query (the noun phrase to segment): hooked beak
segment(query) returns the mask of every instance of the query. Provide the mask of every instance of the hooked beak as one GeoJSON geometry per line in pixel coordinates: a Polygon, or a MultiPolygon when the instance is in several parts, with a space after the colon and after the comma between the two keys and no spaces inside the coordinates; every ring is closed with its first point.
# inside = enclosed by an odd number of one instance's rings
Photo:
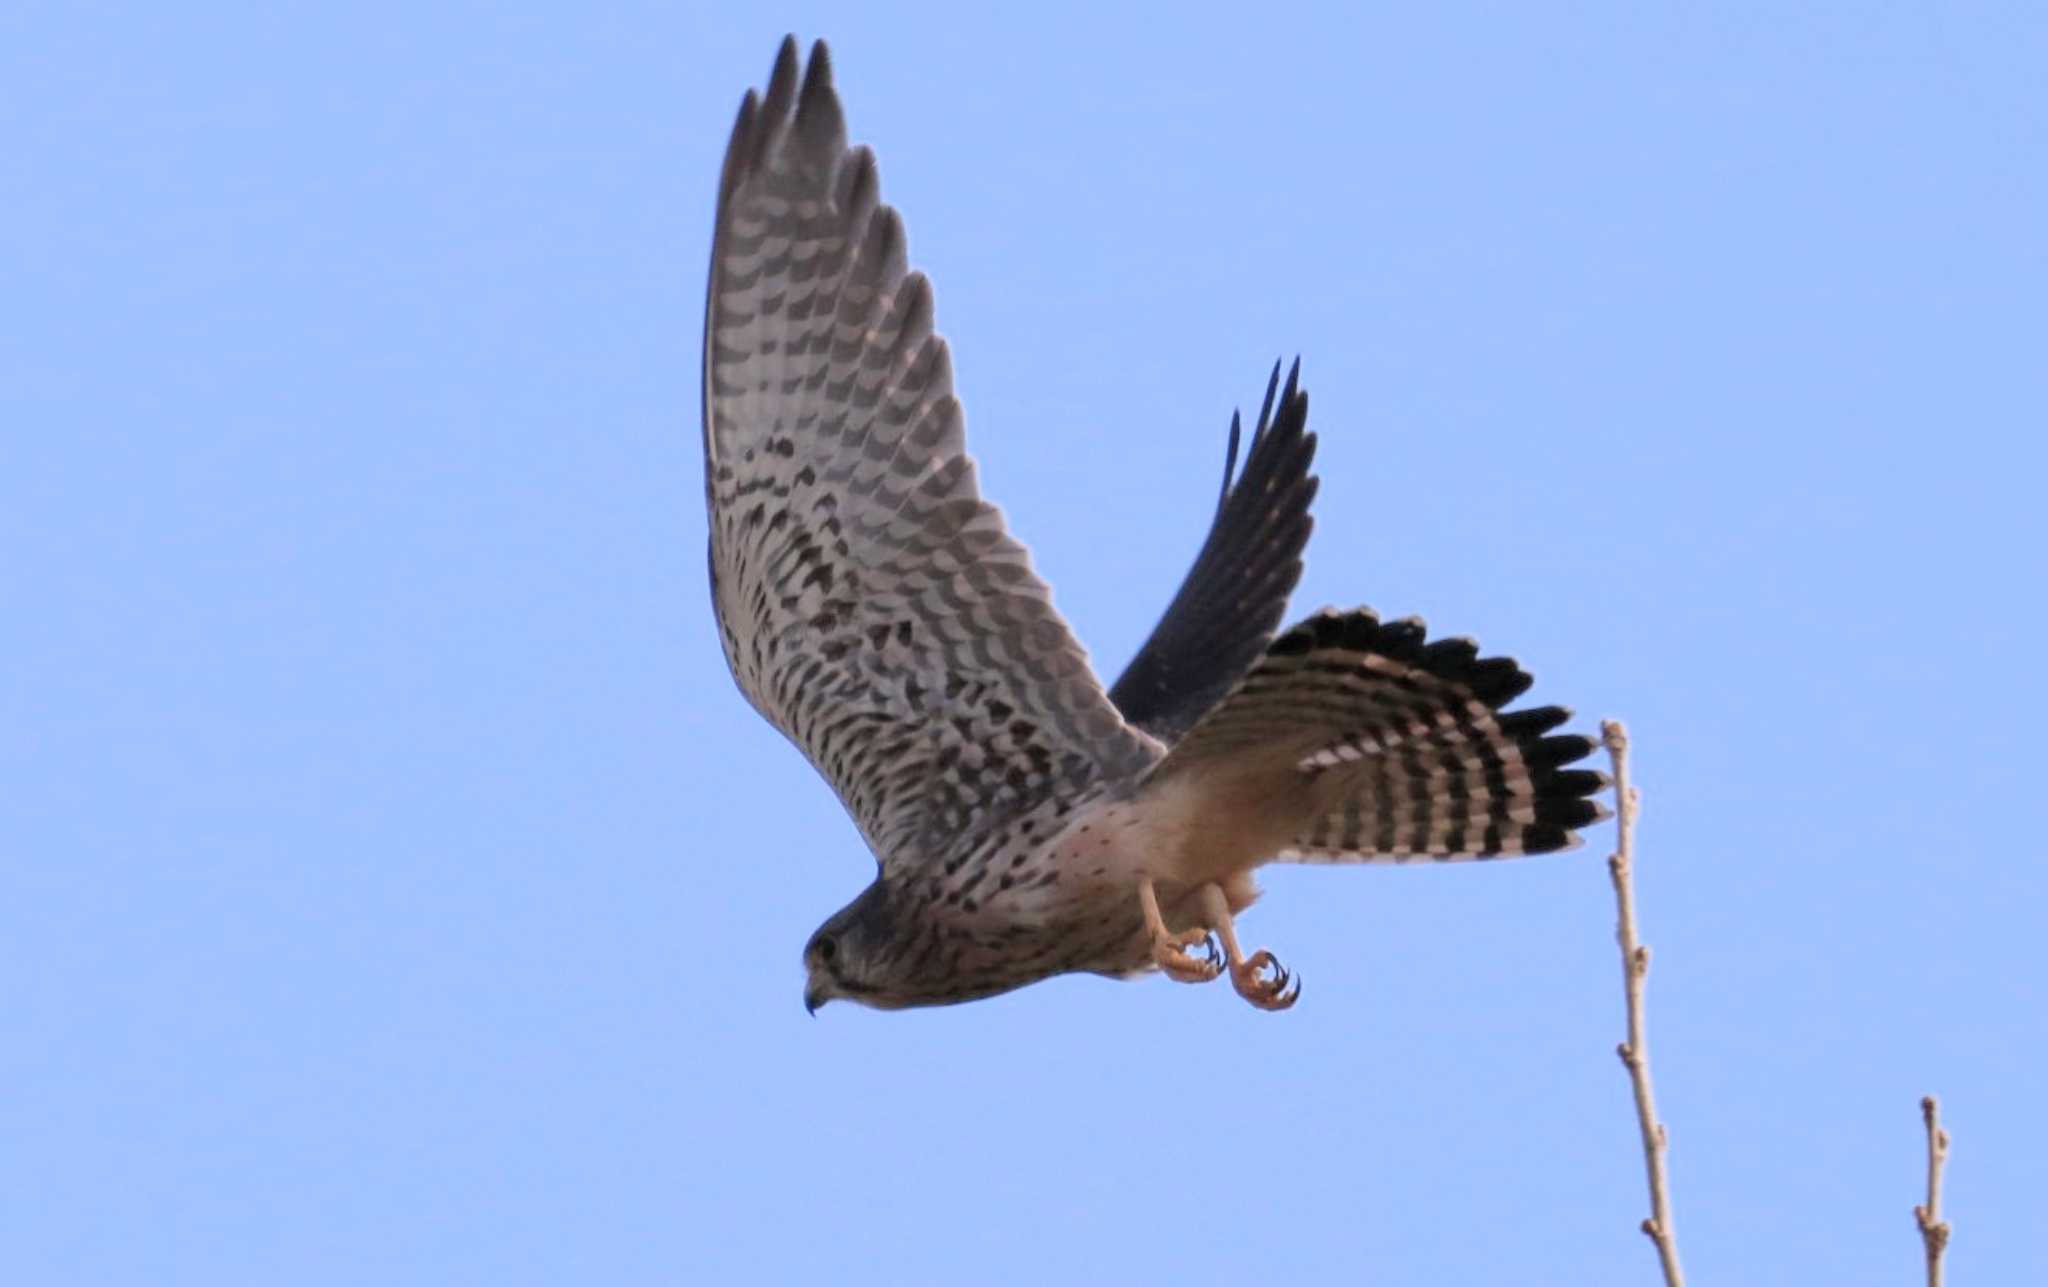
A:
{"type": "Polygon", "coordinates": [[[814,1017],[819,1008],[831,999],[831,995],[822,982],[813,982],[807,986],[804,996],[804,1005],[807,1013],[814,1017]]]}

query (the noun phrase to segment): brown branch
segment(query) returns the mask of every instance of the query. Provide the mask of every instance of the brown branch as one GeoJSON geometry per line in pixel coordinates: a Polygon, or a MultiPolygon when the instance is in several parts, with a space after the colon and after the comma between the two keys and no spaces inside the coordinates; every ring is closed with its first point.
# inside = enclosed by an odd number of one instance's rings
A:
{"type": "Polygon", "coordinates": [[[1938,1101],[1932,1095],[1922,1098],[1921,1107],[1927,1134],[1928,1159],[1927,1202],[1914,1208],[1916,1220],[1924,1243],[1929,1287],[1942,1287],[1944,1274],[1943,1257],[1950,1238],[1951,1226],[1940,1218],[1940,1193],[1943,1169],[1948,1154],[1949,1140],[1947,1132],[1940,1126],[1938,1101]]]}
{"type": "Polygon", "coordinates": [[[1668,1136],[1656,1113],[1646,1033],[1644,992],[1651,953],[1637,939],[1632,872],[1634,827],[1639,797],[1628,780],[1627,729],[1618,720],[1602,722],[1603,739],[1611,758],[1616,799],[1618,842],[1608,864],[1618,904],[1618,940],[1624,969],[1628,1038],[1617,1050],[1631,1080],[1642,1139],[1652,1213],[1640,1226],[1656,1247],[1667,1287],[1682,1287],[1684,1281],[1671,1214],[1666,1159],[1668,1136]]]}

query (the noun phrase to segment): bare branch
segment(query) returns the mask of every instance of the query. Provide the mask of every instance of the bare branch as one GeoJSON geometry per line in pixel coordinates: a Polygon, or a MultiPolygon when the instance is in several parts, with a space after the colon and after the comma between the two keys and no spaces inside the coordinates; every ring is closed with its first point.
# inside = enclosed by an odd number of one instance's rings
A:
{"type": "Polygon", "coordinates": [[[1927,1134],[1928,1156],[1927,1201],[1914,1209],[1917,1223],[1924,1243],[1929,1287],[1942,1287],[1944,1275],[1943,1257],[1950,1238],[1951,1226],[1940,1217],[1940,1193],[1943,1170],[1949,1147],[1949,1136],[1939,1123],[1939,1107],[1937,1099],[1932,1095],[1922,1098],[1921,1107],[1927,1134]]]}
{"type": "Polygon", "coordinates": [[[1617,848],[1608,861],[1618,906],[1618,940],[1624,972],[1628,1035],[1617,1051],[1630,1076],[1643,1144],[1652,1214],[1640,1226],[1656,1247],[1667,1287],[1682,1287],[1684,1281],[1671,1214],[1666,1163],[1668,1136],[1656,1113],[1646,1033],[1644,993],[1651,953],[1637,940],[1632,872],[1634,828],[1638,797],[1628,778],[1628,741],[1625,727],[1618,720],[1602,722],[1603,739],[1611,758],[1617,806],[1617,848]]]}

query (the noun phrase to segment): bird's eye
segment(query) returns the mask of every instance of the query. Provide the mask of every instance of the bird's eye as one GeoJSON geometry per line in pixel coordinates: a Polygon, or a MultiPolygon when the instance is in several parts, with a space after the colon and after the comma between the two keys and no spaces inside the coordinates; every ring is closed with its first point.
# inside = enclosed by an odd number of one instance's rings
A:
{"type": "Polygon", "coordinates": [[[837,948],[836,941],[830,937],[826,937],[819,940],[818,953],[820,960],[828,963],[834,960],[837,954],[837,948]]]}

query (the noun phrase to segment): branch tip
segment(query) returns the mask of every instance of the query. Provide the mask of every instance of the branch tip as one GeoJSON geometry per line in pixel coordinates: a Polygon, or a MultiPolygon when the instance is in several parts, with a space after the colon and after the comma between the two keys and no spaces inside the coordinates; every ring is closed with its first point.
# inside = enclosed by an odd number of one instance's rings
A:
{"type": "Polygon", "coordinates": [[[1922,1237],[1926,1263],[1926,1281],[1930,1287],[1942,1287],[1944,1272],[1943,1256],[1951,1235],[1951,1226],[1940,1218],[1940,1194],[1943,1169],[1949,1147],[1949,1137],[1939,1120],[1939,1103],[1934,1095],[1922,1097],[1920,1107],[1927,1138],[1927,1201],[1914,1207],[1915,1220],[1922,1237]]]}
{"type": "Polygon", "coordinates": [[[1684,1280],[1673,1231],[1666,1160],[1668,1134],[1656,1114],[1646,1034],[1645,986],[1650,956],[1648,947],[1638,942],[1632,872],[1635,819],[1640,799],[1628,776],[1628,734],[1620,721],[1608,720],[1601,724],[1602,740],[1610,755],[1616,804],[1617,842],[1608,864],[1617,904],[1617,939],[1623,968],[1628,1038],[1616,1048],[1631,1080],[1645,1160],[1652,1214],[1641,1223],[1642,1230],[1655,1244],[1667,1287],[1683,1287],[1684,1280]]]}
{"type": "Polygon", "coordinates": [[[1620,720],[1608,719],[1601,722],[1602,741],[1612,755],[1625,755],[1628,745],[1628,735],[1624,724],[1620,720]]]}

